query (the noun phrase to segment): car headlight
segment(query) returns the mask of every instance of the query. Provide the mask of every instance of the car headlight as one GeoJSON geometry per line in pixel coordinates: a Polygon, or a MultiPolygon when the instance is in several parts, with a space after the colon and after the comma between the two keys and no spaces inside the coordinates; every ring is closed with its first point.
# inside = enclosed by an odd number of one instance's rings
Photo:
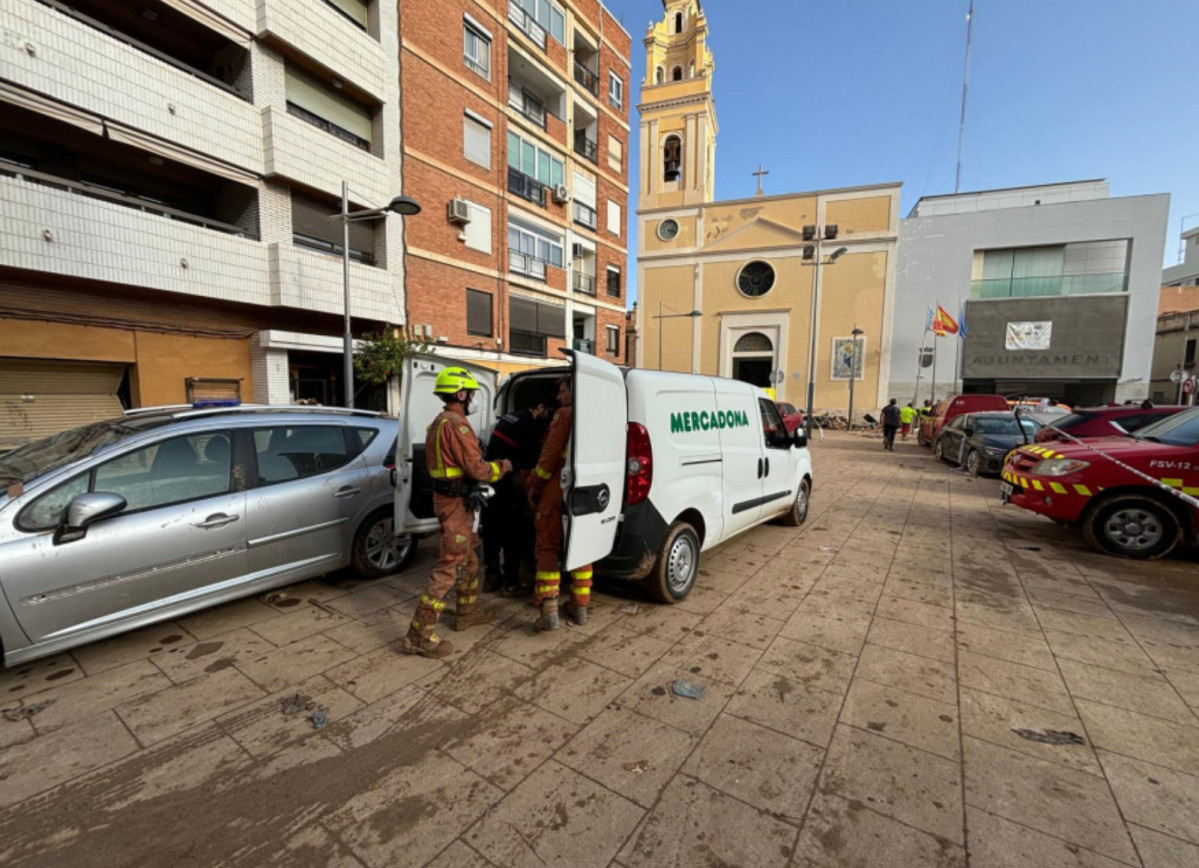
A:
{"type": "Polygon", "coordinates": [[[987,457],[995,458],[1003,456],[1007,450],[997,447],[988,446],[984,448],[984,452],[987,457]]]}
{"type": "Polygon", "coordinates": [[[1069,475],[1082,470],[1090,466],[1089,462],[1072,459],[1049,459],[1041,461],[1031,469],[1030,473],[1035,475],[1056,477],[1069,475]]]}

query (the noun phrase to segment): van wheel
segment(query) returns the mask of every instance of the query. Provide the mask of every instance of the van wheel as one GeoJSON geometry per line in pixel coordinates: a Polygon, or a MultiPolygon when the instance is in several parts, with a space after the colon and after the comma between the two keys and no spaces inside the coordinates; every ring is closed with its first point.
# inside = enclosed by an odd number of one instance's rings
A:
{"type": "Polygon", "coordinates": [[[693,587],[698,573],[700,546],[698,535],[692,526],[685,522],[676,522],[668,531],[662,543],[654,567],[644,582],[654,598],[663,603],[673,603],[685,598],[693,587]]]}
{"type": "Polygon", "coordinates": [[[808,513],[810,502],[810,482],[806,479],[801,481],[797,494],[788,511],[778,518],[778,523],[786,526],[797,527],[804,523],[808,513]]]}
{"type": "Polygon", "coordinates": [[[1168,508],[1153,499],[1137,495],[1126,495],[1110,498],[1088,512],[1084,517],[1081,524],[1084,537],[1095,548],[1106,553],[1136,559],[1154,559],[1168,554],[1178,543],[1181,531],[1179,521],[1168,508]]]}
{"type": "Polygon", "coordinates": [[[396,538],[394,531],[394,514],[390,507],[372,513],[360,526],[355,535],[352,550],[352,567],[361,577],[373,579],[397,573],[405,569],[415,553],[415,541],[412,537],[396,538]]]}

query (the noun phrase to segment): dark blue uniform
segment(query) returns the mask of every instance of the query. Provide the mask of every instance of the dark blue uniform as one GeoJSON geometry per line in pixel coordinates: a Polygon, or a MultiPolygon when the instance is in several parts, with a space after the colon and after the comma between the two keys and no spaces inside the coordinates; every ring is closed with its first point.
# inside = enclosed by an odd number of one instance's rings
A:
{"type": "Polygon", "coordinates": [[[506,587],[515,587],[518,582],[521,561],[531,561],[534,541],[533,524],[524,498],[523,480],[536,464],[547,422],[535,419],[530,411],[525,410],[500,417],[488,442],[485,457],[489,462],[507,459],[512,462],[515,472],[506,476],[495,485],[495,495],[484,508],[481,518],[480,534],[484,549],[484,559],[489,585],[499,581],[506,587]]]}

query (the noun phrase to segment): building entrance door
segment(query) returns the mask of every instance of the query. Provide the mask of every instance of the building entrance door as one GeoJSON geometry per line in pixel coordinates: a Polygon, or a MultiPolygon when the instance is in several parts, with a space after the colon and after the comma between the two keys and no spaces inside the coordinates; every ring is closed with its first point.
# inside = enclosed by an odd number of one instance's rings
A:
{"type": "Polygon", "coordinates": [[[733,348],[732,363],[732,378],[763,388],[773,387],[772,375],[776,367],[773,341],[768,336],[760,332],[750,332],[739,337],[733,348]]]}

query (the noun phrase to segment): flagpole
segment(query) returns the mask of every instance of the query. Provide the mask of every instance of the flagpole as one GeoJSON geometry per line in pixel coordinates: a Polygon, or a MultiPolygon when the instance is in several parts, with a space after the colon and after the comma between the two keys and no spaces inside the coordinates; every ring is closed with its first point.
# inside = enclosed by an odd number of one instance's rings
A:
{"type": "Polygon", "coordinates": [[[934,329],[933,342],[932,381],[930,391],[930,399],[935,405],[936,373],[937,360],[938,338],[939,336],[934,329]]]}
{"type": "Polygon", "coordinates": [[[954,394],[961,393],[958,385],[960,377],[960,348],[961,340],[960,333],[956,336],[955,345],[955,365],[954,388],[954,394]]]}
{"type": "Polygon", "coordinates": [[[926,314],[925,326],[917,356],[917,373],[915,383],[913,398],[913,405],[919,400],[919,385],[921,378],[923,366],[922,364],[923,354],[923,349],[927,341],[928,333],[931,325],[932,309],[931,304],[926,314]]]}

